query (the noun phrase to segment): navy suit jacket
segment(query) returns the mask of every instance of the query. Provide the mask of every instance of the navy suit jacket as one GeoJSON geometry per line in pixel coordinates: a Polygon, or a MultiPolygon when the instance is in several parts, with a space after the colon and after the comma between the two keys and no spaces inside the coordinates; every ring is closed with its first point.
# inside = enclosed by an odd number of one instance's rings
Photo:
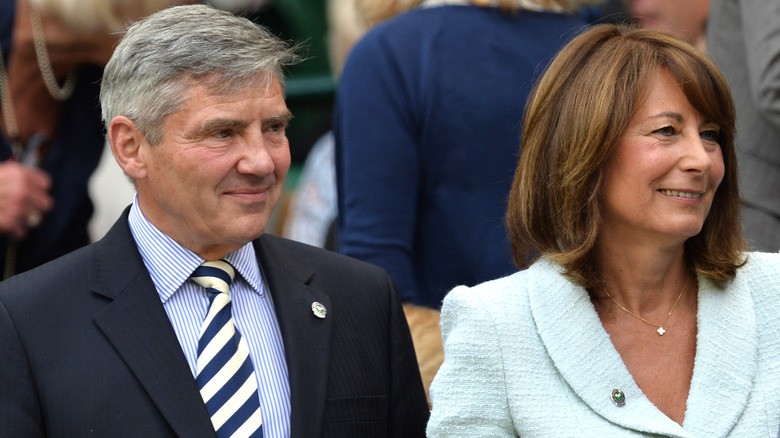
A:
{"type": "MultiPolygon", "coordinates": [[[[212,425],[178,341],[132,237],[125,213],[102,240],[33,270],[0,283],[0,436],[47,437],[102,436],[119,437],[215,437],[212,425]]],[[[290,380],[291,400],[291,437],[423,437],[428,411],[408,328],[391,279],[379,268],[333,253],[266,234],[254,242],[259,261],[274,301],[283,339],[290,380]],[[315,317],[310,306],[315,300],[323,304],[328,312],[325,319],[315,317]]]]}

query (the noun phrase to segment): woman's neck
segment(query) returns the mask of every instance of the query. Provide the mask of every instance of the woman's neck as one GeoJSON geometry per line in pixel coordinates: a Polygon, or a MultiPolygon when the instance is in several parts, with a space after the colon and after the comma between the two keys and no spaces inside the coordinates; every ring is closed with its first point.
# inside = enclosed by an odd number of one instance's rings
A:
{"type": "MultiPolygon", "coordinates": [[[[658,309],[668,309],[690,282],[688,269],[686,264],[683,245],[673,248],[646,247],[632,246],[630,242],[612,243],[600,242],[596,252],[603,283],[602,289],[606,289],[613,299],[632,312],[639,314],[651,313],[658,309]]],[[[598,291],[604,295],[603,290],[598,291]]]]}

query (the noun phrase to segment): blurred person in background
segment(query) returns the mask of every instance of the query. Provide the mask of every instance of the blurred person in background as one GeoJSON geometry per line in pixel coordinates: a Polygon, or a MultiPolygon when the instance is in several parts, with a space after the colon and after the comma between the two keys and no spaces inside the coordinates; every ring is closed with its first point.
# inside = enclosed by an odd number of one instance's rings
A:
{"type": "Polygon", "coordinates": [[[0,2],[0,35],[3,57],[0,69],[1,126],[0,147],[0,262],[4,278],[29,269],[89,243],[87,227],[93,208],[87,192],[87,183],[100,158],[104,143],[98,98],[102,67],[108,60],[126,22],[178,2],[167,0],[108,1],[104,0],[8,0],[0,2]]]}
{"type": "MultiPolygon", "coordinates": [[[[337,214],[335,160],[335,147],[332,131],[328,131],[316,142],[309,152],[303,166],[299,180],[292,197],[282,230],[282,236],[312,245],[337,251],[337,235],[336,222],[337,214]]],[[[327,5],[328,38],[327,42],[329,62],[333,76],[338,79],[348,54],[356,42],[374,25],[394,15],[418,5],[423,0],[328,0],[327,5]]]]}
{"type": "Polygon", "coordinates": [[[637,21],[639,27],[668,31],[676,34],[702,50],[706,50],[707,34],[706,36],[710,0],[625,0],[628,15],[637,21]]]}
{"type": "MultiPolygon", "coordinates": [[[[335,165],[335,146],[332,132],[328,132],[312,148],[304,164],[299,181],[291,201],[283,232],[284,237],[332,250],[337,250],[337,203],[335,165]]],[[[352,47],[368,29],[392,16],[417,6],[421,0],[331,0],[328,4],[329,36],[329,47],[330,61],[334,75],[339,76],[345,60],[352,47]]],[[[441,336],[438,327],[438,311],[427,307],[406,305],[404,311],[411,330],[416,354],[426,392],[442,360],[441,336]]]]}
{"type": "Polygon", "coordinates": [[[574,14],[581,2],[560,0],[442,1],[432,0],[377,25],[358,42],[347,59],[339,85],[334,114],[339,223],[338,240],[341,253],[387,268],[397,285],[405,307],[426,388],[443,360],[438,311],[445,293],[458,284],[473,285],[514,271],[503,218],[516,160],[523,107],[534,80],[559,49],[585,26],[574,14]]]}
{"type": "Polygon", "coordinates": [[[740,189],[742,197],[742,211],[743,229],[748,240],[754,249],[776,252],[780,250],[780,0],[712,0],[708,38],[708,52],[722,70],[731,87],[737,112],[737,154],[740,164],[740,189]]]}
{"type": "Polygon", "coordinates": [[[241,13],[249,11],[255,11],[265,9],[274,0],[207,0],[204,2],[216,8],[237,13],[241,13]]]}

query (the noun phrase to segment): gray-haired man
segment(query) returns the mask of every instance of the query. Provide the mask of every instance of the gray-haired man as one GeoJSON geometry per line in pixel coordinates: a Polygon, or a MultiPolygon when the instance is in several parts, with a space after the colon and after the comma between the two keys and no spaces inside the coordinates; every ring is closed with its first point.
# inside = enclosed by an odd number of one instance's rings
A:
{"type": "Polygon", "coordinates": [[[204,6],[183,6],[162,11],[132,26],[117,48],[103,75],[101,99],[108,137],[117,162],[134,182],[138,196],[104,239],[0,285],[0,436],[163,436],[212,437],[221,436],[308,437],[423,436],[428,410],[409,334],[392,281],[384,271],[358,261],[264,234],[291,161],[285,131],[291,115],[284,101],[282,67],[295,61],[294,51],[283,42],[244,19],[204,6]],[[204,269],[225,280],[206,284],[199,278],[204,269]]]}

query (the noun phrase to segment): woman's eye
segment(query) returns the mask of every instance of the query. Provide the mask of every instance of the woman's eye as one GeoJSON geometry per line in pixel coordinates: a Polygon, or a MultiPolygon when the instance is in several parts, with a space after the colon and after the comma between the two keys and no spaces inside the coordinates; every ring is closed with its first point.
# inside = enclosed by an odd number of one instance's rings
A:
{"type": "Polygon", "coordinates": [[[665,126],[654,131],[653,133],[658,134],[665,136],[670,136],[675,134],[675,129],[671,126],[665,126]]]}
{"type": "Polygon", "coordinates": [[[703,140],[713,142],[717,142],[719,141],[720,133],[718,130],[707,130],[700,133],[700,136],[703,140]]]}

